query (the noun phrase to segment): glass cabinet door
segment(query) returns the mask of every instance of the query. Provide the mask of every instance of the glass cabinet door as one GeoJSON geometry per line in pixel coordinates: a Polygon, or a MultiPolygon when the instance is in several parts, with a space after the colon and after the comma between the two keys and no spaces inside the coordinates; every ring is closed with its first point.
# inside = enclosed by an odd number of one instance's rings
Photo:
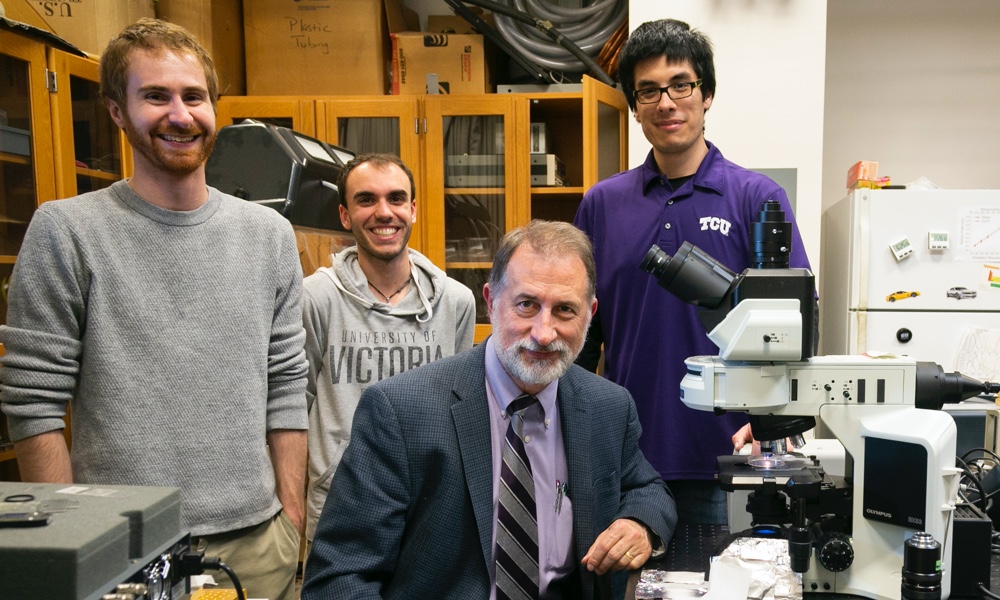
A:
{"type": "Polygon", "coordinates": [[[584,111],[583,118],[584,146],[589,152],[584,154],[584,185],[587,190],[597,182],[627,169],[627,123],[629,112],[625,97],[620,90],[607,86],[589,77],[583,77],[584,111]]]}
{"type": "Polygon", "coordinates": [[[53,176],[53,152],[47,90],[45,86],[45,60],[44,47],[38,43],[8,32],[0,32],[3,50],[0,54],[0,301],[0,323],[6,323],[6,294],[12,268],[34,210],[40,202],[55,198],[55,188],[53,176]]]}
{"type": "Polygon", "coordinates": [[[56,176],[58,198],[66,198],[107,187],[126,176],[126,167],[130,167],[130,151],[122,133],[113,121],[99,92],[98,62],[49,48],[49,68],[56,73],[57,94],[50,94],[57,165],[56,176]]]}
{"type": "Polygon", "coordinates": [[[70,92],[72,97],[74,166],[76,188],[74,195],[105,188],[123,177],[120,131],[100,98],[98,83],[80,77],[70,76],[70,92]]]}
{"type": "Polygon", "coordinates": [[[523,156],[527,141],[515,136],[515,108],[519,106],[512,97],[482,98],[456,97],[427,98],[425,106],[428,126],[426,139],[427,149],[428,208],[429,226],[435,231],[444,233],[429,241],[428,253],[437,264],[444,264],[447,274],[472,289],[477,299],[477,342],[486,336],[489,321],[481,290],[487,280],[498,243],[508,230],[526,221],[527,178],[516,157],[523,156]]]}

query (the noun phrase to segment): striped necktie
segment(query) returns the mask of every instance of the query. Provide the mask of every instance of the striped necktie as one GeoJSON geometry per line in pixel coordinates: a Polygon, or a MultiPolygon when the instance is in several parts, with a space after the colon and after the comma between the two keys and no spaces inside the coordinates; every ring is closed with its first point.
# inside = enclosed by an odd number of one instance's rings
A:
{"type": "Polygon", "coordinates": [[[502,452],[502,464],[500,482],[497,533],[496,600],[537,600],[539,596],[538,535],[534,487],[530,464],[522,438],[523,413],[537,401],[536,397],[524,394],[512,401],[506,409],[510,419],[502,452]]]}

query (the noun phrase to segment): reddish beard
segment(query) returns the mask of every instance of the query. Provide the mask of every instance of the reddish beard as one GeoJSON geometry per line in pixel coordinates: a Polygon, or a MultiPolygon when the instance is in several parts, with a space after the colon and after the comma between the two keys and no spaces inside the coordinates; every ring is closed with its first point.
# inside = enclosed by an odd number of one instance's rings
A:
{"type": "Polygon", "coordinates": [[[124,123],[124,131],[133,149],[138,152],[152,165],[171,173],[184,175],[194,172],[205,163],[213,150],[216,139],[216,133],[208,134],[204,128],[194,126],[183,130],[169,127],[160,129],[143,134],[134,125],[129,117],[125,114],[124,123]],[[166,151],[155,142],[159,135],[198,136],[202,143],[187,151],[181,152],[174,152],[166,151]]]}

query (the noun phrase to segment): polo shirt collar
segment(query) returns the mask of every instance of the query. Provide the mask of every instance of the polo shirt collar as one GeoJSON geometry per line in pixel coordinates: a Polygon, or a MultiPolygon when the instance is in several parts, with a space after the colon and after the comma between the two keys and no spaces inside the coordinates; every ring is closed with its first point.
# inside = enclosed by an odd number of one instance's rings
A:
{"type": "MultiPolygon", "coordinates": [[[[708,152],[694,175],[692,183],[696,187],[706,189],[721,195],[725,187],[725,161],[720,151],[710,142],[706,141],[708,152]]],[[[652,187],[659,184],[663,176],[659,172],[652,149],[650,151],[645,161],[640,167],[642,175],[643,194],[647,195],[652,187]]]]}

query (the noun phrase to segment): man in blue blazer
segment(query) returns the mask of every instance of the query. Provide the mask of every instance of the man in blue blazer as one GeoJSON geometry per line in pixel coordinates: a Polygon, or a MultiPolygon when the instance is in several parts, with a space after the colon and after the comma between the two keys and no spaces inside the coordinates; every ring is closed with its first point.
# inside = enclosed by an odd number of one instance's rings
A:
{"type": "Polygon", "coordinates": [[[596,306],[594,265],[589,238],[567,223],[535,221],[503,237],[484,291],[494,335],[474,349],[379,382],[364,392],[354,418],[352,440],[335,475],[307,563],[302,599],[390,598],[394,599],[619,598],[624,594],[625,571],[641,567],[652,554],[662,552],[676,525],[676,508],[667,488],[637,448],[640,429],[633,400],[625,389],[574,365],[596,306]],[[497,526],[500,477],[509,412],[524,424],[517,434],[528,456],[537,516],[535,562],[520,561],[533,589],[511,588],[510,567],[498,561],[497,526]],[[523,394],[532,395],[530,408],[514,413],[507,405],[523,394]]]}

